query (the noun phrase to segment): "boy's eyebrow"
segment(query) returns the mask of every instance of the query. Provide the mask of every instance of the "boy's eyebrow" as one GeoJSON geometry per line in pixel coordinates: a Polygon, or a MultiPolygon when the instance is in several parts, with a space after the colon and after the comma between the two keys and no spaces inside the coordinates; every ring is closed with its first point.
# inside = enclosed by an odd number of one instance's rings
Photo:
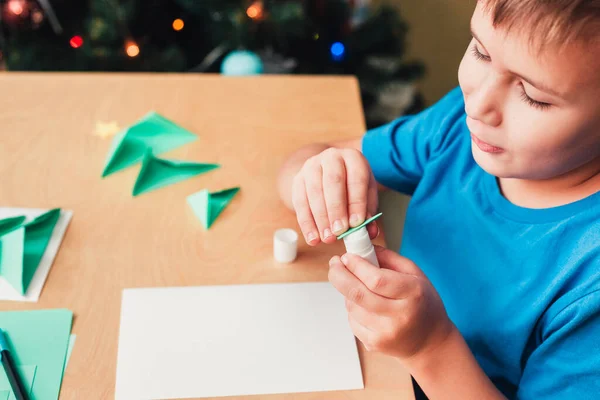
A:
{"type": "MultiPolygon", "coordinates": [[[[547,93],[557,97],[564,98],[563,94],[562,94],[551,88],[543,84],[532,79],[516,73],[512,71],[510,72],[523,80],[528,83],[532,86],[539,90],[547,93]]],[[[483,47],[483,44],[471,26],[471,34],[483,47]]]]}
{"type": "Polygon", "coordinates": [[[541,83],[513,72],[513,74],[517,76],[539,90],[547,93],[557,97],[564,97],[562,94],[541,83]]]}

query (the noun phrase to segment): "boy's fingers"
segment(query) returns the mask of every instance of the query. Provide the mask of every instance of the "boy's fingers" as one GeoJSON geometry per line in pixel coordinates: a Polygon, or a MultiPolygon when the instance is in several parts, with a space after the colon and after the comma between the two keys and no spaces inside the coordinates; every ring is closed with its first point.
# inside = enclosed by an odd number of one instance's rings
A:
{"type": "Polygon", "coordinates": [[[347,311],[352,318],[357,322],[366,328],[370,330],[375,330],[372,328],[378,325],[377,318],[378,320],[378,315],[369,312],[363,308],[353,303],[346,299],[345,303],[347,311]]]}
{"type": "Polygon", "coordinates": [[[336,256],[331,259],[329,273],[329,280],[332,284],[346,299],[367,310],[374,313],[385,313],[388,307],[386,303],[388,300],[372,292],[342,264],[340,258],[336,256]]]}
{"type": "Polygon", "coordinates": [[[323,171],[323,189],[327,212],[331,230],[334,235],[338,235],[348,230],[347,202],[346,189],[346,171],[344,162],[342,158],[338,153],[330,152],[325,152],[322,165],[323,171]]]}
{"type": "Polygon", "coordinates": [[[410,260],[402,256],[395,252],[377,245],[375,245],[375,250],[381,268],[392,270],[405,274],[420,277],[424,276],[423,275],[422,271],[410,260]]]}
{"type": "Polygon", "coordinates": [[[344,160],[346,165],[347,175],[348,206],[349,226],[354,227],[365,221],[367,210],[368,196],[369,174],[368,166],[362,155],[356,151],[352,150],[348,150],[343,153],[344,160]]]}
{"type": "Polygon", "coordinates": [[[372,338],[375,333],[371,331],[362,325],[357,321],[349,313],[348,318],[349,324],[352,331],[356,337],[365,347],[367,351],[371,351],[370,343],[372,342],[372,338]]]}
{"type": "Polygon", "coordinates": [[[398,273],[390,269],[378,268],[362,258],[352,254],[346,254],[340,259],[350,272],[360,280],[370,291],[386,298],[395,300],[404,298],[408,296],[413,283],[414,277],[398,273]]]}
{"type": "Polygon", "coordinates": [[[315,224],[309,205],[305,189],[305,183],[303,177],[299,174],[294,180],[292,191],[292,200],[299,225],[306,242],[310,245],[315,245],[320,242],[318,230],[315,224]]]}
{"type": "Polygon", "coordinates": [[[376,221],[373,221],[373,222],[367,225],[367,230],[369,234],[370,239],[372,240],[378,237],[380,232],[379,227],[376,221]]]}
{"type": "Polygon", "coordinates": [[[373,171],[368,170],[370,171],[369,176],[368,190],[367,197],[367,212],[372,216],[377,213],[378,205],[378,188],[377,183],[372,172],[373,171]]]}
{"type": "Polygon", "coordinates": [[[325,241],[333,236],[331,231],[325,202],[322,182],[323,172],[320,162],[315,158],[314,158],[306,162],[305,167],[304,177],[306,184],[306,192],[310,208],[315,222],[319,232],[321,241],[325,241]]]}

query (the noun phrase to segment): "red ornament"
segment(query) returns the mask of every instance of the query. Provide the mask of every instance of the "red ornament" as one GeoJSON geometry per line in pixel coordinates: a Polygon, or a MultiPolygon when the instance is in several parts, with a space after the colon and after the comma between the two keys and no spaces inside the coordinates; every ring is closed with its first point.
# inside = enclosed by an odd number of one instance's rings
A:
{"type": "Polygon", "coordinates": [[[69,44],[70,42],[71,47],[76,49],[82,46],[84,42],[82,37],[78,35],[71,37],[69,44]]]}

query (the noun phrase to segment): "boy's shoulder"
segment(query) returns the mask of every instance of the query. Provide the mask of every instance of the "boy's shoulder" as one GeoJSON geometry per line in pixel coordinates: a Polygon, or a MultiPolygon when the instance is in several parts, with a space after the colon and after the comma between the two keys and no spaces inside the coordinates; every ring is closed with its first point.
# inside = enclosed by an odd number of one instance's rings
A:
{"type": "MultiPolygon", "coordinates": [[[[432,160],[452,150],[455,150],[457,146],[468,148],[470,155],[470,137],[466,123],[466,116],[464,96],[460,87],[456,87],[449,92],[420,116],[423,121],[433,133],[432,140],[432,160]]],[[[454,151],[451,152],[456,155],[454,151]]]]}

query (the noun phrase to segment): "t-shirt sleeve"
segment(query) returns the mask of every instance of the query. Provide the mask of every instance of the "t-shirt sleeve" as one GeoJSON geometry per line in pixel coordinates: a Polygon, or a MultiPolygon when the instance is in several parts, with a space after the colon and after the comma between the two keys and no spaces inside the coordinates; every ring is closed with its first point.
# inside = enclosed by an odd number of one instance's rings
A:
{"type": "Polygon", "coordinates": [[[411,195],[420,181],[428,164],[436,154],[442,150],[445,139],[450,131],[456,128],[458,122],[464,119],[464,102],[461,90],[458,86],[434,105],[415,115],[401,117],[389,123],[367,131],[362,140],[362,151],[369,163],[376,179],[379,183],[391,189],[411,195]]]}
{"type": "Polygon", "coordinates": [[[517,399],[522,400],[545,399],[551,400],[566,399],[593,399],[600,398],[600,288],[570,304],[552,319],[544,331],[541,343],[531,354],[526,363],[517,394],[517,399]]]}

